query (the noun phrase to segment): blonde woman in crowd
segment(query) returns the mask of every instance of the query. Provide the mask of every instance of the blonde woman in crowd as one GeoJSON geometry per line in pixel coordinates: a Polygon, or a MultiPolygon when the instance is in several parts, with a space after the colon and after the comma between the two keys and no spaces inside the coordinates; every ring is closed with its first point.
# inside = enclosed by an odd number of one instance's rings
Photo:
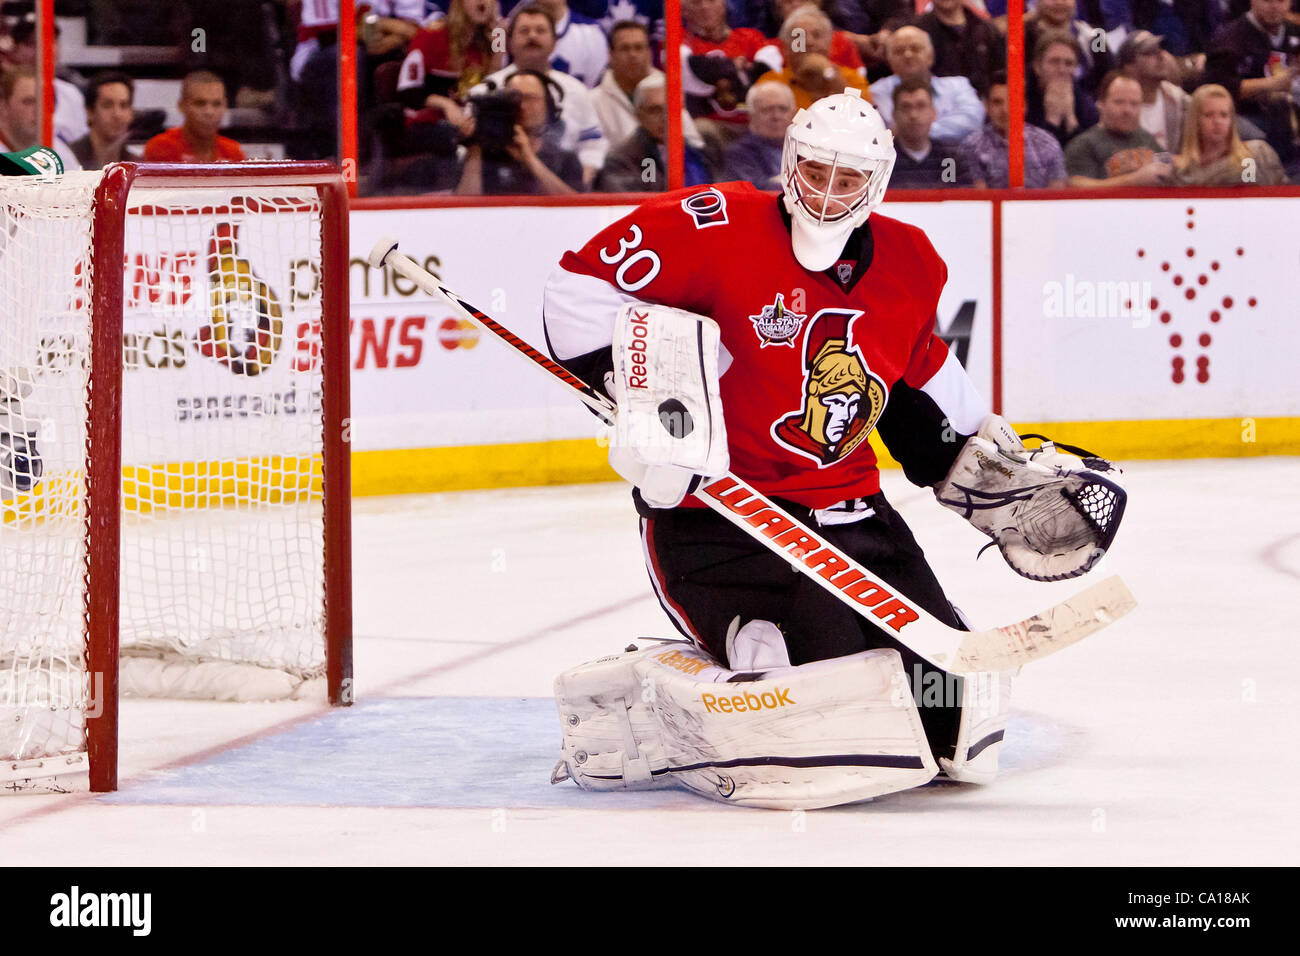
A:
{"type": "Polygon", "coordinates": [[[1231,95],[1222,85],[1208,84],[1200,87],[1192,94],[1183,131],[1182,149],[1175,159],[1174,183],[1183,186],[1224,186],[1246,184],[1273,185],[1285,184],[1287,180],[1275,150],[1264,140],[1242,141],[1237,131],[1235,109],[1231,95]]]}
{"type": "Polygon", "coordinates": [[[414,89],[427,93],[424,106],[441,110],[455,123],[459,118],[458,105],[464,103],[469,90],[503,65],[503,54],[493,45],[494,29],[501,23],[498,3],[494,0],[452,0],[447,16],[420,30],[411,43],[398,80],[399,93],[414,89]]]}

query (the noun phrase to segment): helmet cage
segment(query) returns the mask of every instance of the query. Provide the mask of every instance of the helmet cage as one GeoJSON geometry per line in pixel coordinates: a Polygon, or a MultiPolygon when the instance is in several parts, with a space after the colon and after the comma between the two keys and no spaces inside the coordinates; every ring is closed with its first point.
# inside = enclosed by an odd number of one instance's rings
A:
{"type": "Polygon", "coordinates": [[[896,159],[893,137],[876,111],[862,97],[860,91],[848,87],[844,93],[826,97],[797,112],[788,127],[782,153],[781,180],[784,206],[791,218],[791,237],[794,256],[805,269],[821,272],[834,264],[850,234],[865,222],[884,197],[896,159]],[[865,182],[843,193],[835,194],[835,178],[850,169],[865,177],[865,182]],[[823,164],[829,175],[823,182],[820,170],[810,178],[809,161],[823,164]]]}
{"type": "Polygon", "coordinates": [[[790,202],[792,213],[798,212],[813,225],[833,224],[849,220],[857,227],[883,198],[893,162],[886,158],[873,159],[840,151],[818,148],[800,141],[794,136],[787,136],[783,152],[784,191],[790,202]],[[833,193],[834,178],[845,169],[865,174],[865,182],[850,195],[833,193]],[[829,167],[826,188],[820,188],[809,182],[802,167],[805,161],[814,161],[829,167]],[[809,203],[814,198],[821,200],[819,210],[809,203]]]}

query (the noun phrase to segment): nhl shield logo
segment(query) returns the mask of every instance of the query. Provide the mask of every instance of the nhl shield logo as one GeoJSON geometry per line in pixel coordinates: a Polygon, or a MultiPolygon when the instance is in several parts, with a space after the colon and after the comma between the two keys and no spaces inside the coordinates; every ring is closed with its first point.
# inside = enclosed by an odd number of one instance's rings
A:
{"type": "Polygon", "coordinates": [[[783,301],[783,295],[777,294],[774,304],[764,306],[759,315],[749,316],[760,339],[760,348],[765,348],[771,345],[795,347],[794,341],[808,316],[787,310],[783,301]]]}

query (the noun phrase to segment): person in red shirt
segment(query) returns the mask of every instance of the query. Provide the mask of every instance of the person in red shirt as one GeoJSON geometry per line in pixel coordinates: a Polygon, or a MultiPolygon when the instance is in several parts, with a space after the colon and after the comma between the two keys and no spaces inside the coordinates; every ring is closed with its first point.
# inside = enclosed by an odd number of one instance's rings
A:
{"type": "Polygon", "coordinates": [[[682,0],[682,12],[684,23],[683,41],[693,55],[720,53],[733,60],[742,59],[747,63],[752,63],[758,50],[769,41],[758,30],[750,28],[729,28],[726,19],[726,0],[682,0]]]}
{"type": "Polygon", "coordinates": [[[726,143],[740,134],[747,121],[744,111],[744,97],[751,82],[758,73],[769,69],[767,65],[755,66],[756,53],[769,41],[757,30],[750,28],[729,28],[725,0],[682,0],[683,40],[681,51],[687,107],[692,116],[723,124],[718,131],[726,143]]]}
{"type": "Polygon", "coordinates": [[[146,143],[143,159],[148,162],[202,163],[244,160],[244,153],[237,142],[218,133],[227,110],[225,86],[220,77],[210,71],[200,70],[187,74],[182,82],[181,93],[178,105],[184,119],[183,124],[155,136],[146,143]]]}
{"type": "MultiPolygon", "coordinates": [[[[881,202],[896,158],[891,135],[860,91],[847,89],[797,113],[786,134],[781,198],[760,192],[745,182],[673,192],[648,201],[563,258],[548,282],[544,304],[546,340],[554,358],[591,385],[606,388],[615,315],[628,302],[656,303],[713,318],[721,330],[720,393],[731,469],[946,624],[964,628],[906,524],[882,494],[876,456],[867,438],[875,430],[915,483],[935,486],[945,480],[968,436],[979,433],[991,409],[933,329],[947,268],[919,228],[871,212],[881,202]]],[[[729,651],[741,632],[771,635],[794,666],[885,646],[899,648],[908,675],[932,672],[930,666],[690,496],[684,481],[676,504],[665,501],[657,475],[652,506],[639,488],[634,494],[650,576],[661,603],[680,631],[726,666],[738,666],[729,651]]],[[[920,708],[934,754],[952,759],[961,708],[947,704],[920,708]]]]}

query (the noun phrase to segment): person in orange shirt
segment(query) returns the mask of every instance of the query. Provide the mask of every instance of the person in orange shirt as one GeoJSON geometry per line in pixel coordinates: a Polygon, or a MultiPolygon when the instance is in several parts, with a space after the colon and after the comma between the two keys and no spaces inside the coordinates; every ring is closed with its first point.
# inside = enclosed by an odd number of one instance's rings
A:
{"type": "Polygon", "coordinates": [[[769,72],[758,79],[758,83],[781,83],[792,89],[797,109],[805,109],[821,98],[840,93],[849,87],[858,91],[866,102],[871,102],[871,95],[859,71],[831,62],[830,57],[833,29],[830,19],[813,4],[805,4],[792,11],[783,24],[780,33],[784,57],[784,68],[779,72],[769,72]]]}
{"type": "Polygon", "coordinates": [[[187,74],[183,80],[178,105],[184,119],[183,124],[155,136],[146,143],[143,159],[148,162],[197,163],[244,160],[244,155],[238,143],[217,133],[227,110],[225,87],[220,77],[210,71],[198,70],[187,74]]]}

